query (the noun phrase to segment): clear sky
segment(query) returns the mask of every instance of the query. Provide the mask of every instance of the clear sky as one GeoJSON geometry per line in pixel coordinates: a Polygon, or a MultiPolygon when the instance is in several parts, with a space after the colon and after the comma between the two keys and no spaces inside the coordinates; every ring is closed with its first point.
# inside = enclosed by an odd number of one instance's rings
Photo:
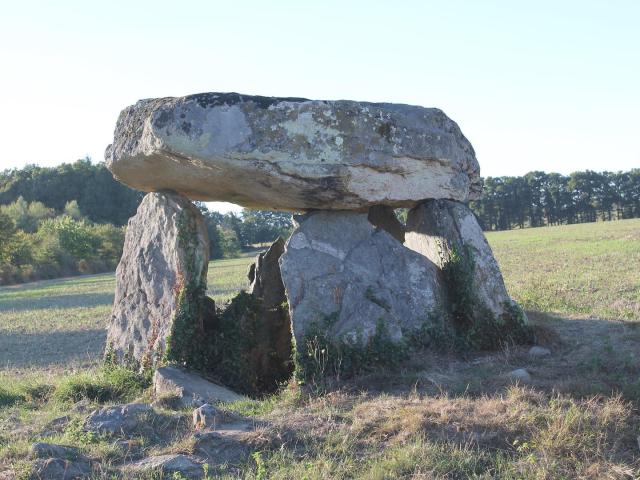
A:
{"type": "Polygon", "coordinates": [[[483,176],[521,175],[529,171],[624,170],[640,166],[640,1],[480,1],[374,1],[323,0],[219,1],[105,0],[1,1],[0,6],[0,90],[2,97],[0,121],[0,168],[20,167],[28,163],[55,165],[89,155],[100,161],[121,109],[141,98],[182,95],[206,91],[234,91],[247,94],[397,102],[439,107],[458,123],[475,148],[483,176]]]}

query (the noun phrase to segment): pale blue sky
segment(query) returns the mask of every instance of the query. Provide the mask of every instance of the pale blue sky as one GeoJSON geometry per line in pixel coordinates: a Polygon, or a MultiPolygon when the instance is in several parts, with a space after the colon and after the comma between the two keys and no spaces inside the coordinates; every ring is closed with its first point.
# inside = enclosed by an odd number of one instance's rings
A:
{"type": "Polygon", "coordinates": [[[54,165],[88,155],[101,160],[120,110],[140,98],[181,95],[206,91],[234,91],[250,94],[397,102],[439,107],[458,123],[475,148],[483,175],[520,175],[532,170],[568,172],[585,169],[614,170],[640,167],[640,2],[636,1],[348,1],[118,1],[0,1],[0,90],[2,97],[0,168],[19,167],[27,163],[54,165]]]}

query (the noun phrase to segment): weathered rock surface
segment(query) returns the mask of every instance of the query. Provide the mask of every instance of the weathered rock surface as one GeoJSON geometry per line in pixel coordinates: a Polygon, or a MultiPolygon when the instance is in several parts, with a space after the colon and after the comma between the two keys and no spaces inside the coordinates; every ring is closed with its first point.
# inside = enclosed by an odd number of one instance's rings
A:
{"type": "Polygon", "coordinates": [[[551,351],[547,348],[539,346],[534,346],[529,349],[528,354],[530,357],[537,358],[541,358],[546,357],[551,355],[551,351]]]}
{"type": "Polygon", "coordinates": [[[193,410],[192,421],[193,428],[197,430],[212,427],[214,427],[221,422],[222,415],[219,409],[207,403],[193,410]]]}
{"type": "Polygon", "coordinates": [[[230,402],[245,399],[245,397],[234,392],[224,387],[209,381],[196,374],[175,366],[167,366],[157,369],[154,375],[154,394],[156,398],[170,395],[178,397],[181,406],[186,407],[199,407],[207,403],[230,402]]]}
{"type": "Polygon", "coordinates": [[[97,433],[106,434],[128,434],[134,431],[138,426],[142,415],[153,410],[150,405],[139,403],[129,403],[131,404],[116,405],[99,409],[92,412],[86,419],[84,425],[85,430],[97,433]]]}
{"type": "MultiPolygon", "coordinates": [[[[179,296],[186,287],[195,290],[206,287],[209,248],[207,232],[201,213],[187,199],[174,192],[149,193],[141,203],[135,216],[130,219],[127,228],[123,254],[116,272],[116,292],[106,347],[112,350],[118,360],[135,360],[141,364],[153,365],[165,352],[167,336],[171,333],[173,322],[178,308],[179,296]]],[[[193,295],[184,295],[184,301],[190,301],[193,295]]]]}
{"type": "Polygon", "coordinates": [[[464,201],[478,197],[481,191],[479,168],[473,149],[456,124],[438,109],[398,104],[345,101],[313,101],[304,99],[249,96],[232,93],[206,93],[184,97],[142,100],[122,111],[117,122],[113,144],[108,147],[105,156],[108,167],[117,179],[130,186],[147,192],[170,189],[196,200],[233,202],[247,207],[289,210],[324,209],[365,209],[373,205],[412,206],[426,198],[447,198],[464,201]]]}
{"type": "Polygon", "coordinates": [[[216,465],[227,463],[228,464],[237,464],[246,461],[251,452],[250,442],[251,436],[251,432],[234,431],[230,432],[226,431],[219,432],[215,431],[207,431],[205,432],[196,432],[194,435],[193,452],[200,457],[206,459],[208,463],[216,465]]]}
{"type": "Polygon", "coordinates": [[[257,255],[248,276],[250,281],[249,293],[258,298],[262,299],[266,306],[274,306],[279,304],[286,299],[278,262],[280,257],[284,252],[285,242],[280,236],[266,251],[257,255]]]}
{"type": "Polygon", "coordinates": [[[381,205],[377,205],[370,208],[368,212],[368,220],[376,227],[385,230],[401,243],[404,243],[405,239],[405,227],[398,219],[393,208],[388,206],[381,205]]]}
{"type": "Polygon", "coordinates": [[[319,211],[296,217],[297,227],[288,241],[285,252],[280,259],[280,266],[288,300],[293,330],[297,342],[303,341],[306,331],[315,325],[325,331],[330,338],[353,343],[366,343],[375,333],[379,323],[383,321],[391,341],[400,341],[406,332],[419,329],[429,322],[442,321],[441,293],[437,278],[437,268],[429,259],[406,248],[385,231],[375,228],[367,219],[367,213],[319,211]]]}
{"type": "Polygon", "coordinates": [[[31,457],[36,459],[31,468],[31,473],[29,478],[36,479],[67,480],[85,478],[89,478],[92,472],[91,460],[79,452],[77,448],[69,446],[53,444],[41,442],[37,442],[31,445],[30,453],[31,457]]]}
{"type": "Polygon", "coordinates": [[[92,473],[91,464],[88,460],[77,460],[75,461],[62,458],[48,458],[36,460],[31,467],[31,471],[29,477],[30,480],[71,480],[86,479],[90,478],[92,473]]]}
{"type": "MultiPolygon", "coordinates": [[[[463,204],[446,200],[429,200],[410,210],[407,220],[405,246],[427,257],[441,269],[445,268],[452,259],[454,252],[465,262],[469,262],[472,272],[470,286],[475,298],[474,308],[478,315],[484,315],[488,310],[498,321],[510,305],[514,305],[507,292],[500,270],[482,230],[471,210],[463,204]]],[[[455,291],[449,295],[455,297],[455,291]]],[[[450,298],[454,303],[457,298],[450,298]]]]}
{"type": "Polygon", "coordinates": [[[30,454],[33,458],[49,458],[56,457],[68,459],[74,459],[81,457],[77,448],[69,446],[53,444],[42,442],[37,442],[31,445],[30,454]]]}
{"type": "Polygon", "coordinates": [[[133,463],[129,464],[124,467],[125,472],[136,474],[155,475],[151,478],[158,478],[156,473],[161,473],[163,478],[169,479],[174,478],[200,479],[204,477],[204,470],[202,465],[194,458],[186,455],[178,454],[169,454],[151,457],[148,457],[133,463]]]}
{"type": "Polygon", "coordinates": [[[256,317],[257,321],[252,330],[253,346],[247,354],[249,358],[250,365],[260,383],[260,389],[264,391],[272,391],[277,389],[278,385],[289,378],[293,370],[293,365],[291,360],[292,344],[291,324],[286,306],[286,297],[279,266],[279,260],[284,252],[285,242],[282,238],[278,238],[267,251],[260,253],[249,271],[249,279],[251,284],[248,292],[258,300],[259,310],[256,317]]]}
{"type": "Polygon", "coordinates": [[[43,437],[52,436],[57,434],[62,433],[71,420],[71,417],[67,415],[55,418],[46,424],[43,429],[40,435],[43,437]]]}
{"type": "Polygon", "coordinates": [[[531,376],[529,372],[523,368],[519,368],[521,369],[516,369],[508,373],[507,376],[511,379],[517,382],[525,383],[529,383],[531,380],[531,376]]]}

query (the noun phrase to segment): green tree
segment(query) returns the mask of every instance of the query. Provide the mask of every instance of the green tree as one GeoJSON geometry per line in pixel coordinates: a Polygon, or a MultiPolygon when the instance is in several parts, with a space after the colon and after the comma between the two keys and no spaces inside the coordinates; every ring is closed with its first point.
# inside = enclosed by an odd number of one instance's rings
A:
{"type": "Polygon", "coordinates": [[[0,264],[10,263],[11,261],[13,251],[15,247],[16,233],[15,223],[10,216],[0,211],[0,264]]]}
{"type": "Polygon", "coordinates": [[[83,218],[83,216],[78,205],[77,200],[71,200],[66,203],[63,211],[65,215],[70,217],[75,220],[79,220],[83,218]]]}
{"type": "Polygon", "coordinates": [[[75,220],[69,216],[65,215],[54,219],[49,219],[43,222],[38,232],[39,236],[49,236],[58,240],[60,248],[77,259],[91,259],[98,257],[98,250],[100,246],[100,240],[94,233],[90,225],[83,220],[75,220]]]}
{"type": "Polygon", "coordinates": [[[12,203],[8,205],[4,205],[0,206],[0,211],[9,216],[14,222],[17,229],[32,233],[36,231],[41,222],[45,219],[55,217],[55,212],[52,208],[46,207],[42,202],[27,202],[21,195],[12,203]]]}

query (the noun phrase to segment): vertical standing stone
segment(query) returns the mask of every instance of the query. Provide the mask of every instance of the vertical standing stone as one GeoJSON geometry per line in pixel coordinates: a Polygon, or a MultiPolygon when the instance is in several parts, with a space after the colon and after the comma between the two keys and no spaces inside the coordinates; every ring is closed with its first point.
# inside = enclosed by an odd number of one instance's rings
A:
{"type": "Polygon", "coordinates": [[[285,242],[280,236],[268,250],[259,254],[249,270],[249,279],[251,283],[249,293],[258,300],[259,309],[254,334],[255,339],[253,347],[248,354],[260,388],[264,391],[274,391],[278,385],[289,378],[293,370],[292,353],[292,334],[284,287],[280,273],[279,260],[284,252],[285,242]]]}
{"type": "MultiPolygon", "coordinates": [[[[466,307],[473,310],[475,316],[484,315],[488,312],[498,321],[507,313],[512,314],[512,307],[516,305],[509,297],[498,265],[480,226],[471,210],[462,203],[448,200],[428,200],[409,211],[407,222],[406,246],[434,262],[441,270],[446,269],[452,260],[467,266],[471,275],[469,288],[474,297],[475,305],[467,305],[466,307]]],[[[454,303],[463,299],[456,298],[456,285],[448,285],[450,303],[454,303]]],[[[463,300],[468,302],[469,298],[463,300]]]]}
{"type": "Polygon", "coordinates": [[[116,292],[107,341],[107,353],[111,352],[117,361],[134,361],[144,366],[153,365],[165,353],[167,337],[171,334],[177,316],[181,314],[180,321],[202,322],[202,318],[189,317],[180,312],[201,310],[204,303],[209,249],[207,231],[202,215],[189,200],[173,192],[148,193],[138,208],[136,215],[129,220],[122,257],[116,271],[116,292]],[[195,302],[199,305],[188,305],[195,302]]]}
{"type": "Polygon", "coordinates": [[[279,262],[288,300],[293,330],[299,348],[309,331],[319,328],[330,341],[364,345],[373,338],[380,326],[384,326],[385,341],[402,342],[410,332],[419,330],[425,326],[434,326],[442,321],[440,285],[437,280],[437,269],[430,260],[408,249],[384,230],[376,229],[367,219],[367,214],[347,211],[316,211],[296,218],[298,225],[287,243],[285,251],[279,262]]]}

